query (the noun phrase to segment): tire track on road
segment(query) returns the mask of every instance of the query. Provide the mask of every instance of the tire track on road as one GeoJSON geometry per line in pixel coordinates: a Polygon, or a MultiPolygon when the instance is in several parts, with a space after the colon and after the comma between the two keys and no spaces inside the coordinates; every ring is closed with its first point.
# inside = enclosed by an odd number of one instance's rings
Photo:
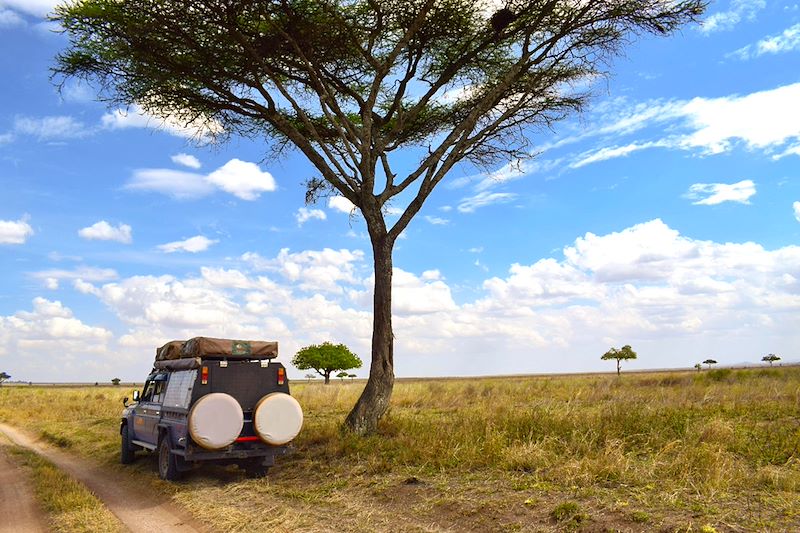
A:
{"type": "Polygon", "coordinates": [[[15,444],[31,450],[41,455],[90,489],[129,530],[144,533],[208,533],[208,529],[200,524],[187,513],[170,503],[142,493],[132,482],[89,461],[63,452],[43,443],[23,431],[0,422],[0,431],[4,434],[15,444]]]}

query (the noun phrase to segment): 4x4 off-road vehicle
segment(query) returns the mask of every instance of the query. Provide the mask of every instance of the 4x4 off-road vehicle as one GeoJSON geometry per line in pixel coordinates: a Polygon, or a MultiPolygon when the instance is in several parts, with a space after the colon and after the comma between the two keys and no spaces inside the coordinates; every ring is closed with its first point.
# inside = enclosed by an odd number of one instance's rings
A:
{"type": "Polygon", "coordinates": [[[174,481],[185,471],[204,462],[237,464],[251,475],[264,475],[274,463],[274,458],[287,452],[287,445],[300,431],[303,421],[302,408],[291,395],[284,365],[272,360],[277,356],[278,346],[276,342],[231,340],[197,337],[186,341],[172,341],[157,349],[154,366],[145,383],[143,392],[134,391],[132,404],[125,404],[121,419],[121,462],[127,464],[135,460],[135,451],[144,449],[158,453],[158,467],[160,478],[174,481]]]}

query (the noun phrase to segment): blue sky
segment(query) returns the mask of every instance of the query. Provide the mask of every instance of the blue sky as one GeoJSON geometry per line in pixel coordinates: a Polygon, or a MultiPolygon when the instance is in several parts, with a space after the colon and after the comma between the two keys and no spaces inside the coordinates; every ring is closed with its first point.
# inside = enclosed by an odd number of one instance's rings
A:
{"type": "MultiPolygon", "coordinates": [[[[613,370],[600,356],[610,347],[631,344],[640,356],[625,368],[688,367],[710,356],[724,364],[758,361],[769,352],[788,360],[800,360],[800,10],[797,3],[736,0],[711,3],[703,24],[666,39],[643,38],[631,45],[594,90],[596,95],[584,115],[559,123],[552,132],[529,132],[539,157],[483,173],[465,166],[454,170],[434,193],[395,247],[396,374],[400,376],[468,375],[613,370]]],[[[347,343],[368,362],[371,330],[371,254],[363,222],[339,197],[305,207],[303,181],[315,173],[298,153],[274,159],[265,141],[234,138],[221,146],[190,141],[196,129],[97,103],[93,89],[70,81],[60,94],[49,78],[54,56],[67,43],[44,18],[54,0],[0,0],[0,271],[0,369],[21,380],[94,381],[141,379],[150,367],[154,347],[171,339],[198,335],[279,340],[285,365],[300,346],[329,340],[347,343]]]]}

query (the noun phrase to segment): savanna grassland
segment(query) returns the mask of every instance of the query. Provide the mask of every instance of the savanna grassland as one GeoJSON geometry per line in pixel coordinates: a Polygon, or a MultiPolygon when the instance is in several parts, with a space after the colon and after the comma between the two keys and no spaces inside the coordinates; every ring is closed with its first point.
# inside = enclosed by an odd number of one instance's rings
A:
{"type": "Polygon", "coordinates": [[[293,383],[293,393],[304,407],[306,420],[292,456],[281,458],[265,479],[248,479],[235,468],[209,467],[189,473],[184,481],[173,485],[157,480],[154,457],[143,454],[133,467],[118,466],[120,399],[131,391],[121,387],[50,388],[0,387],[0,421],[28,429],[57,446],[100,461],[131,476],[148,489],[161,492],[216,529],[230,531],[800,531],[800,367],[737,370],[721,369],[701,372],[542,377],[399,381],[378,435],[364,439],[342,434],[338,426],[360,393],[361,383],[293,383]]]}

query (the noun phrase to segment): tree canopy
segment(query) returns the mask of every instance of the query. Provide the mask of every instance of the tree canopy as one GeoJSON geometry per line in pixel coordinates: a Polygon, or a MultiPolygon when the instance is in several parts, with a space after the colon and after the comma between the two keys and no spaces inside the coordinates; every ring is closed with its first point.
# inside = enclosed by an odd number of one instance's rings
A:
{"type": "Polygon", "coordinates": [[[669,34],[701,15],[705,0],[507,0],[502,6],[495,0],[80,0],[56,7],[56,18],[70,38],[69,47],[57,57],[56,74],[95,80],[108,103],[139,106],[154,115],[203,126],[217,137],[235,134],[269,139],[275,151],[293,147],[306,156],[318,173],[308,178],[306,200],[312,202],[321,195],[336,194],[345,197],[363,214],[373,251],[375,279],[371,365],[367,386],[345,422],[356,433],[372,432],[388,406],[394,381],[394,351],[391,308],[392,252],[396,240],[454,165],[464,162],[483,168],[532,155],[531,132],[542,131],[585,104],[591,82],[604,74],[610,60],[638,33],[669,34]],[[383,214],[402,194],[401,216],[388,225],[383,214]],[[395,156],[402,151],[419,155],[416,163],[400,165],[395,156]]]}
{"type": "Polygon", "coordinates": [[[342,370],[337,377],[347,377],[348,373],[343,370],[362,367],[362,361],[358,356],[351,352],[349,348],[343,344],[333,344],[326,341],[319,345],[311,345],[303,348],[296,353],[292,360],[292,364],[300,370],[313,369],[324,378],[327,385],[330,381],[331,372],[342,370]]]}
{"type": "Polygon", "coordinates": [[[637,358],[637,354],[632,349],[630,345],[626,345],[619,349],[612,347],[606,353],[601,356],[601,360],[611,360],[613,359],[617,361],[617,374],[619,375],[621,371],[620,364],[621,360],[629,360],[637,358]]]}
{"type": "Polygon", "coordinates": [[[5,381],[11,378],[11,376],[4,371],[2,372],[0,372],[0,385],[5,381]]]}
{"type": "Polygon", "coordinates": [[[703,364],[709,365],[709,369],[711,365],[717,364],[717,361],[713,359],[710,358],[705,360],[704,359],[703,364]]]}
{"type": "Polygon", "coordinates": [[[777,361],[781,360],[781,358],[775,354],[769,354],[761,358],[763,362],[768,362],[771,367],[775,361],[777,361]]]}

